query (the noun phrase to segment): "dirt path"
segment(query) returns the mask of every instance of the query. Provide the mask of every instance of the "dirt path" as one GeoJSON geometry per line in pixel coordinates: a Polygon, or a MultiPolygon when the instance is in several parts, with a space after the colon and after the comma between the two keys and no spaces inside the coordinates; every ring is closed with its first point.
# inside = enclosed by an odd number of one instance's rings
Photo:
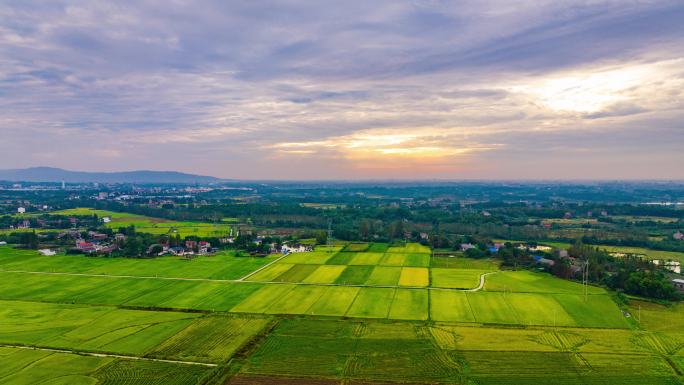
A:
{"type": "Polygon", "coordinates": [[[134,356],[90,352],[74,350],[50,348],[7,344],[0,344],[0,347],[9,348],[44,351],[59,353],[63,353],[74,354],[97,357],[107,357],[124,359],[146,361],[160,362],[200,366],[213,367],[218,366],[216,364],[188,361],[184,361],[161,359],[149,358],[134,356]]]}
{"type": "Polygon", "coordinates": [[[252,276],[276,263],[289,255],[290,254],[284,254],[284,255],[267,264],[256,270],[237,280],[238,281],[243,281],[252,276]]]}
{"type": "Polygon", "coordinates": [[[290,285],[313,286],[350,287],[392,288],[417,289],[422,289],[448,291],[455,291],[476,292],[484,289],[485,277],[500,272],[490,272],[482,274],[478,286],[471,289],[445,288],[439,287],[409,286],[387,285],[344,284],[328,283],[285,282],[273,281],[262,282],[258,281],[245,281],[245,279],[268,267],[283,258],[284,256],[266,265],[242,278],[235,280],[230,280],[203,278],[162,277],[156,276],[113,275],[107,274],[99,274],[56,272],[28,271],[22,270],[0,270],[0,273],[12,273],[42,275],[73,276],[89,277],[112,278],[149,279],[176,281],[214,282],[225,283],[253,283],[273,285],[290,285]]]}

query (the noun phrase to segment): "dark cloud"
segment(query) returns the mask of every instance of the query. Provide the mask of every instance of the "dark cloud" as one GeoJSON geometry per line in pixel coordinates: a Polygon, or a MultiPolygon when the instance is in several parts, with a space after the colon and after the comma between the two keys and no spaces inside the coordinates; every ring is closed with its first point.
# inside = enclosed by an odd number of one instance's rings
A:
{"type": "MultiPolygon", "coordinates": [[[[118,2],[63,0],[50,1],[6,0],[0,6],[0,162],[9,168],[43,164],[76,168],[173,168],[202,172],[206,162],[214,175],[238,177],[330,177],[325,164],[349,178],[342,150],[328,148],[320,152],[335,153],[336,159],[296,160],[302,167],[287,167],[281,159],[273,160],[273,143],[333,143],[380,129],[386,137],[429,130],[431,134],[423,137],[424,146],[456,148],[448,140],[459,140],[479,149],[495,142],[497,149],[471,157],[490,165],[483,168],[495,175],[498,162],[514,168],[521,156],[549,146],[555,140],[591,150],[604,138],[618,138],[613,157],[622,148],[654,150],[668,144],[682,139],[667,128],[683,117],[681,61],[684,56],[684,5],[679,1],[511,1],[499,0],[397,2],[392,0],[372,1],[318,2],[297,0],[245,2],[210,0],[200,2],[143,0],[118,2]],[[596,72],[649,65],[642,83],[614,90],[599,81],[580,89],[580,96],[566,90],[539,97],[547,79],[596,72]],[[237,161],[255,165],[249,172],[231,168],[237,161]],[[570,97],[555,110],[548,100],[570,97]],[[81,163],[85,153],[75,150],[87,148],[88,164],[81,163]],[[662,141],[651,136],[654,129],[661,133],[662,141]],[[602,97],[591,107],[593,93],[602,97]]],[[[660,167],[664,175],[675,171],[660,167]]]]}

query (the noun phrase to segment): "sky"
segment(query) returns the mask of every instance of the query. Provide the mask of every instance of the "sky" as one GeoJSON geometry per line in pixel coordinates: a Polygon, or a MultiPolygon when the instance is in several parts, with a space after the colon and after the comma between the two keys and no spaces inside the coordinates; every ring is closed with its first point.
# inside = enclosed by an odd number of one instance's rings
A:
{"type": "Polygon", "coordinates": [[[170,170],[241,179],[684,179],[684,1],[644,1],[484,0],[463,1],[413,0],[277,1],[197,0],[69,1],[1,0],[0,5],[0,169],[47,166],[85,171],[170,170]]]}

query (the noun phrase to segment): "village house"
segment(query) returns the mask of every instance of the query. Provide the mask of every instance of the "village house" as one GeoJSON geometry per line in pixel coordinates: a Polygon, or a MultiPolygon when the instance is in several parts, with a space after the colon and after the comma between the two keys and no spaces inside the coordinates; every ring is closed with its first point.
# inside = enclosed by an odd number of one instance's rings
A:
{"type": "Polygon", "coordinates": [[[281,247],[281,252],[284,254],[294,253],[307,252],[313,251],[313,247],[309,245],[303,245],[299,244],[291,245],[286,244],[281,247]]]}
{"type": "Polygon", "coordinates": [[[96,251],[94,243],[88,242],[82,239],[78,239],[77,241],[76,239],[76,246],[77,250],[78,250],[85,253],[92,253],[96,251]]]}
{"type": "Polygon", "coordinates": [[[680,262],[676,261],[669,261],[653,260],[652,263],[657,266],[661,266],[665,268],[666,270],[679,274],[681,274],[681,266],[680,262]]]}
{"type": "Polygon", "coordinates": [[[545,258],[541,256],[533,256],[533,260],[534,259],[536,263],[549,266],[553,266],[555,265],[555,261],[550,259],[545,258]]]}
{"type": "Polygon", "coordinates": [[[200,241],[198,244],[198,249],[200,254],[205,254],[211,251],[211,244],[208,242],[204,241],[200,241]]]}
{"type": "Polygon", "coordinates": [[[678,291],[683,292],[684,292],[684,279],[673,279],[671,282],[678,291]]]}
{"type": "Polygon", "coordinates": [[[682,231],[678,231],[672,235],[675,240],[684,240],[684,233],[680,232],[682,231]]]}
{"type": "Polygon", "coordinates": [[[462,243],[460,246],[460,250],[464,252],[470,249],[476,248],[475,247],[473,244],[469,243],[462,243]]]}

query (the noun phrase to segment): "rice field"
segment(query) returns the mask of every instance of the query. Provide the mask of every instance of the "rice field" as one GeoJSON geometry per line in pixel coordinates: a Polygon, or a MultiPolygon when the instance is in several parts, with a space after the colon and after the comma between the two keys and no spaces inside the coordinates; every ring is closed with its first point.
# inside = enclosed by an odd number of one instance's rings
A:
{"type": "Polygon", "coordinates": [[[673,357],[674,363],[680,359],[676,356],[664,356],[642,349],[634,340],[635,332],[627,330],[532,328],[502,328],[442,325],[425,326],[412,323],[383,323],[375,321],[317,321],[297,319],[280,320],[273,331],[241,368],[238,377],[267,376],[275,384],[279,378],[296,378],[292,383],[333,384],[324,380],[352,383],[373,380],[385,383],[484,384],[516,384],[525,385],[554,383],[567,384],[680,384],[677,370],[668,363],[668,358],[673,357]]]}
{"type": "Polygon", "coordinates": [[[238,279],[276,259],[276,256],[262,257],[239,257],[233,252],[221,252],[211,256],[200,256],[190,260],[169,256],[146,259],[122,258],[111,258],[102,256],[66,255],[43,256],[34,251],[14,249],[8,246],[0,246],[0,271],[56,272],[144,277],[157,277],[231,280],[238,279]]]}
{"type": "Polygon", "coordinates": [[[484,291],[463,291],[477,286],[481,274],[498,270],[497,262],[456,257],[437,262],[420,247],[368,244],[296,254],[280,259],[238,258],[229,253],[187,261],[174,259],[136,260],[60,256],[40,257],[31,252],[0,247],[0,345],[15,346],[0,348],[0,384],[219,384],[212,380],[219,371],[238,371],[235,384],[260,383],[250,379],[259,378],[269,384],[357,384],[378,383],[485,384],[680,384],[684,360],[684,320],[681,307],[668,308],[648,303],[631,303],[633,317],[641,305],[640,331],[634,329],[604,289],[591,288],[585,301],[581,285],[544,274],[524,271],[502,272],[487,276],[484,291]],[[191,364],[78,355],[92,352],[206,364],[219,364],[217,368],[191,364]],[[66,350],[61,352],[18,349],[19,345],[66,350]],[[234,281],[268,264],[272,264],[242,282],[234,281]],[[221,365],[238,356],[239,365],[229,369],[221,365]],[[31,270],[39,273],[11,272],[6,270],[31,270]]]}

